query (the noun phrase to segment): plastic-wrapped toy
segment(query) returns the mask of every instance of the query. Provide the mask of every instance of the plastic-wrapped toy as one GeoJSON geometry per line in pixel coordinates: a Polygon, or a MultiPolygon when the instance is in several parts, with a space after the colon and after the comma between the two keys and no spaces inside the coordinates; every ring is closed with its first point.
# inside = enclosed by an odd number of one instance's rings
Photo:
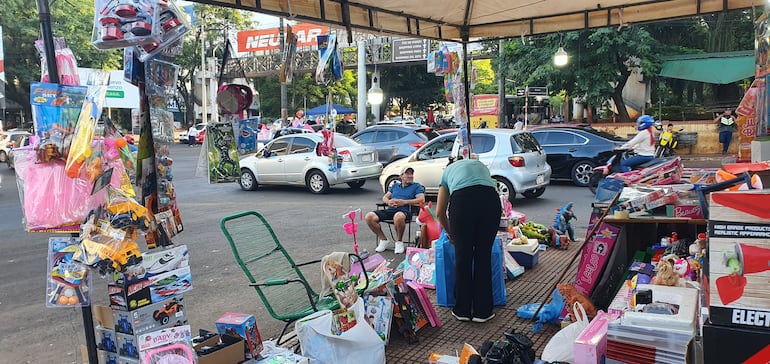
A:
{"type": "Polygon", "coordinates": [[[566,250],[569,246],[569,243],[575,241],[574,230],[571,224],[571,220],[577,220],[577,218],[572,211],[573,203],[569,202],[559,209],[555,217],[553,227],[555,231],[559,236],[555,242],[555,246],[566,250]]]}
{"type": "Polygon", "coordinates": [[[159,3],[159,8],[158,22],[160,25],[160,41],[137,45],[135,49],[138,53],[139,60],[143,62],[148,60],[152,56],[161,52],[172,48],[170,46],[182,38],[183,35],[188,32],[191,28],[184,14],[173,1],[160,0],[159,3]]]}
{"type": "Polygon", "coordinates": [[[75,238],[53,237],[49,239],[48,270],[48,281],[46,293],[48,298],[46,302],[46,307],[62,307],[85,306],[90,304],[90,277],[86,266],[73,260],[73,254],[77,250],[79,241],[75,238]]]}
{"type": "Polygon", "coordinates": [[[39,140],[35,147],[38,163],[45,163],[55,160],[66,160],[70,147],[75,127],[81,111],[88,89],[84,87],[33,82],[30,86],[30,103],[32,107],[35,130],[39,140]]]}
{"type": "MultiPolygon", "coordinates": [[[[159,1],[147,0],[96,0],[94,24],[92,35],[92,44],[99,49],[123,48],[136,45],[147,45],[161,42],[161,28],[159,24],[159,15],[161,6],[158,5],[159,1]]],[[[166,5],[165,0],[159,2],[166,5]]]]}
{"type": "Polygon", "coordinates": [[[93,138],[97,120],[101,114],[106,92],[107,86],[109,82],[109,72],[103,71],[95,71],[89,81],[89,89],[81,110],[75,130],[75,134],[70,149],[67,159],[66,169],[68,178],[76,178],[87,159],[91,154],[92,151],[90,145],[93,138]]]}

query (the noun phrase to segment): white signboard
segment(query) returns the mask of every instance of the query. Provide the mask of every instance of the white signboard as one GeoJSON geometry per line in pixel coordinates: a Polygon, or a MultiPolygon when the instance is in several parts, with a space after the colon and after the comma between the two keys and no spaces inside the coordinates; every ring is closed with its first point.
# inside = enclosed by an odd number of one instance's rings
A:
{"type": "MultiPolygon", "coordinates": [[[[140,103],[139,96],[139,91],[137,87],[123,80],[123,70],[110,71],[110,80],[104,105],[105,108],[139,108],[140,103]]],[[[82,68],[78,67],[78,74],[83,84],[94,70],[90,68],[82,68]]]]}

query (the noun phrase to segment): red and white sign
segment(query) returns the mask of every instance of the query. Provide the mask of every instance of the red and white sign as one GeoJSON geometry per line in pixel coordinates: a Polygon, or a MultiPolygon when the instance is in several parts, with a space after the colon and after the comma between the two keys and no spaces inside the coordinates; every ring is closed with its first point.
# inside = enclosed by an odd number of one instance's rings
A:
{"type": "MultiPolygon", "coordinates": [[[[279,28],[242,31],[237,33],[238,52],[250,52],[271,50],[280,48],[279,28]]],[[[316,36],[329,33],[329,27],[305,23],[291,25],[292,32],[297,35],[297,47],[308,47],[317,46],[316,36]]]]}

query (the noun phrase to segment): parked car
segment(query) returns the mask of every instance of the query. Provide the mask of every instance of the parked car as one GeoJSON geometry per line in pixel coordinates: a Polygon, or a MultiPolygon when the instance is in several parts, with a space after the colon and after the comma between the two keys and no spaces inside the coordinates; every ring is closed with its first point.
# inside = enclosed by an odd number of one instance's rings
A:
{"type": "MultiPolygon", "coordinates": [[[[498,193],[513,201],[518,192],[527,198],[536,198],[542,195],[550,181],[551,169],[546,160],[546,154],[532,134],[528,131],[507,129],[474,129],[471,134],[473,153],[478,154],[479,158],[489,169],[497,184],[498,193]]],[[[450,157],[458,154],[459,145],[455,141],[457,133],[448,133],[432,140],[406,158],[394,162],[384,168],[379,180],[384,192],[399,179],[399,173],[407,166],[414,168],[414,181],[424,184],[426,195],[437,195],[441,177],[450,157]]]]}
{"type": "Polygon", "coordinates": [[[552,178],[557,179],[571,180],[575,185],[583,187],[588,185],[594,167],[605,163],[612,155],[612,150],[616,147],[621,145],[627,140],[606,132],[595,129],[589,125],[566,125],[551,125],[531,128],[530,130],[547,154],[547,160],[553,171],[552,178]]]}
{"type": "Polygon", "coordinates": [[[202,144],[203,143],[205,139],[206,130],[205,128],[199,131],[198,132],[196,136],[196,141],[198,144],[202,144]]]}
{"type": "Polygon", "coordinates": [[[396,160],[404,158],[409,155],[429,141],[439,135],[433,129],[426,127],[416,128],[397,126],[377,125],[365,129],[353,135],[352,138],[358,142],[365,145],[371,145],[377,149],[379,161],[385,166],[396,160]]]}
{"type": "Polygon", "coordinates": [[[10,140],[7,146],[7,153],[6,162],[9,169],[14,169],[14,150],[18,148],[30,145],[31,134],[27,133],[18,133],[10,136],[10,140]]]}
{"type": "Polygon", "coordinates": [[[9,144],[19,135],[30,135],[29,131],[21,130],[10,130],[8,131],[0,132],[0,163],[7,162],[9,149],[9,144]]]}
{"type": "Polygon", "coordinates": [[[377,152],[375,148],[362,145],[341,134],[334,134],[334,146],[339,157],[334,166],[329,156],[322,155],[323,134],[315,133],[302,133],[282,136],[271,141],[259,152],[240,159],[241,172],[240,185],[243,190],[254,190],[260,185],[304,185],[313,193],[318,194],[327,193],[331,186],[346,183],[353,189],[361,188],[368,178],[376,178],[382,170],[382,164],[377,161],[377,152]]]}
{"type": "MultiPolygon", "coordinates": [[[[183,144],[187,144],[189,143],[188,132],[189,128],[180,133],[179,138],[179,142],[183,144]]],[[[203,130],[205,130],[206,124],[204,123],[199,123],[195,125],[195,129],[196,129],[198,133],[203,130]]],[[[196,132],[196,136],[197,138],[197,134],[196,132]]]]}

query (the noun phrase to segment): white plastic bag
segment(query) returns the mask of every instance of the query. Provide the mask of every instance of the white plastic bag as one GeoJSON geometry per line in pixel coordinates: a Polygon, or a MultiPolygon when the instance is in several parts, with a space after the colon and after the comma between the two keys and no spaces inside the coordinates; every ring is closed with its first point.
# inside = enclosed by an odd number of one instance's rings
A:
{"type": "Polygon", "coordinates": [[[542,354],[541,359],[548,362],[552,362],[557,361],[570,363],[574,362],[574,350],[573,345],[575,340],[588,325],[589,323],[588,317],[583,307],[578,301],[573,304],[573,312],[578,312],[578,308],[581,315],[574,315],[579,317],[573,318],[577,321],[558,331],[550,340],[545,347],[542,354]]]}
{"type": "Polygon", "coordinates": [[[295,330],[299,338],[302,355],[317,360],[323,364],[361,364],[361,358],[367,358],[367,362],[375,364],[385,363],[385,343],[365,320],[365,309],[363,301],[360,297],[353,306],[356,318],[356,325],[339,335],[332,333],[332,312],[328,310],[319,311],[295,322],[295,330]]]}

